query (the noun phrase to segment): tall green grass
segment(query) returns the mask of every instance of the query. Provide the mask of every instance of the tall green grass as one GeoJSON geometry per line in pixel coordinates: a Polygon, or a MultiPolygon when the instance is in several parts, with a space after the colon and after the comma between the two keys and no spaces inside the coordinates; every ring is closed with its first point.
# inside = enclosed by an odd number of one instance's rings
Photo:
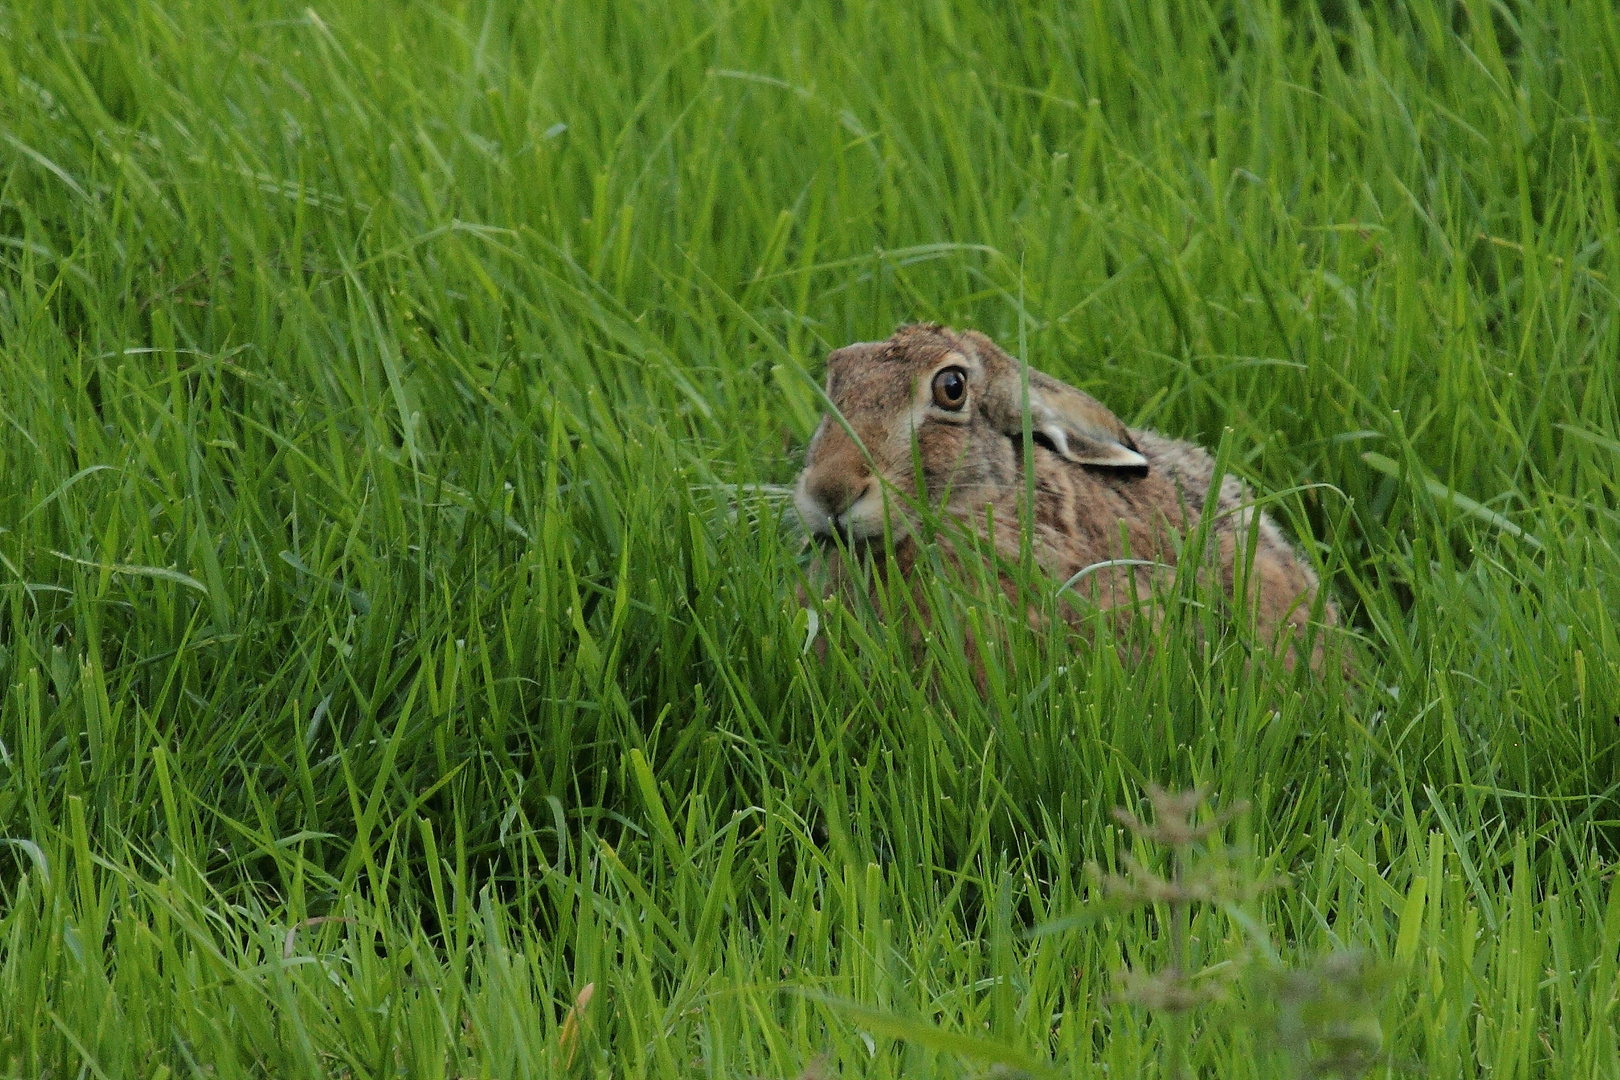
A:
{"type": "MultiPolygon", "coordinates": [[[[1240,3],[923,4],[73,3],[25,0],[0,12],[0,1075],[956,1075],[1003,1047],[1072,1075],[1157,1075],[1166,1020],[1113,996],[1120,966],[1163,963],[1161,909],[1033,937],[1030,930],[1082,911],[1086,860],[1111,869],[1135,845],[1109,815],[1157,781],[1249,800],[1229,839],[1257,876],[1288,876],[1250,910],[1289,963],[1357,946],[1401,972],[1381,1015],[1387,1075],[1616,1076],[1620,942],[1620,260],[1616,260],[1620,18],[1608,3],[1240,3]],[[979,327],[1138,422],[1219,447],[1320,565],[1349,618],[1358,679],[1315,678],[1250,655],[1239,632],[1176,620],[1146,656],[1035,633],[993,606],[957,610],[1013,626],[981,695],[948,632],[917,663],[903,629],[831,607],[825,661],[807,651],[799,553],[783,492],[820,407],[813,383],[826,350],[918,318],[979,327]]],[[[1263,1032],[1201,1018],[1192,1061],[1206,1076],[1280,1076],[1263,1032]]],[[[1188,927],[1193,964],[1223,970],[1250,947],[1234,910],[1211,909],[1188,927]]]]}

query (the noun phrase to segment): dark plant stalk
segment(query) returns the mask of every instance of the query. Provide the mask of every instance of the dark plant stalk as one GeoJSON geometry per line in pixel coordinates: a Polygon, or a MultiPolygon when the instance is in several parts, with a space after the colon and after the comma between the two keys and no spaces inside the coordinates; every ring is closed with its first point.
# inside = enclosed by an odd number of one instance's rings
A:
{"type": "MultiPolygon", "coordinates": [[[[1185,978],[1184,957],[1186,926],[1184,921],[1190,915],[1187,899],[1181,887],[1183,872],[1182,849],[1172,845],[1169,855],[1170,871],[1169,927],[1168,931],[1169,957],[1168,981],[1179,989],[1183,988],[1185,978]]],[[[1178,1009],[1170,1012],[1167,1046],[1170,1080],[1183,1080],[1187,1076],[1188,1026],[1188,1012],[1178,1009]]]]}

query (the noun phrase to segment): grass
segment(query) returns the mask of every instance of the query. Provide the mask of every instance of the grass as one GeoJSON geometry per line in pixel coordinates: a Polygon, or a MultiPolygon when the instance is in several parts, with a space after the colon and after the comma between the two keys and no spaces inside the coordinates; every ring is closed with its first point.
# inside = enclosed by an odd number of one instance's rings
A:
{"type": "MultiPolygon", "coordinates": [[[[1083,866],[1153,858],[1110,814],[1160,783],[1249,803],[1219,841],[1255,877],[1288,882],[1245,903],[1175,908],[1189,971],[1241,967],[1259,927],[1287,968],[1353,948],[1390,966],[1374,1076],[1615,1077],[1620,825],[1620,201],[1620,16],[1603,0],[1385,5],[1224,0],[1058,5],[423,3],[21,2],[0,11],[0,1076],[952,1076],[1013,1063],[1081,1076],[1174,1076],[1183,1020],[1117,997],[1119,971],[1168,963],[1163,904],[1092,918],[1083,866]],[[1014,626],[981,696],[948,633],[916,665],[901,630],[832,606],[819,621],[829,657],[806,653],[800,557],[782,492],[820,408],[813,381],[826,350],[917,318],[979,327],[1138,422],[1219,447],[1317,561],[1350,617],[1359,679],[1314,678],[1247,655],[1241,634],[1178,613],[1146,660],[1014,626]]],[[[1273,1039],[1239,1019],[1260,992],[1235,985],[1226,1011],[1193,1010],[1185,1053],[1197,1076],[1285,1076],[1273,1039]]],[[[1008,613],[964,604],[964,624],[1008,613]]]]}

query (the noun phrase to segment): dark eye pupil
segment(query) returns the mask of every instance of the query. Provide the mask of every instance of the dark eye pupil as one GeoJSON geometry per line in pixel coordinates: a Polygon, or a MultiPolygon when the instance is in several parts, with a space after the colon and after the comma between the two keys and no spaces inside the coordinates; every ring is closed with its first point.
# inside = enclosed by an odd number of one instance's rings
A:
{"type": "Polygon", "coordinates": [[[966,381],[962,371],[953,368],[942,372],[935,378],[935,396],[937,404],[947,407],[954,407],[960,405],[965,395],[966,381]]]}

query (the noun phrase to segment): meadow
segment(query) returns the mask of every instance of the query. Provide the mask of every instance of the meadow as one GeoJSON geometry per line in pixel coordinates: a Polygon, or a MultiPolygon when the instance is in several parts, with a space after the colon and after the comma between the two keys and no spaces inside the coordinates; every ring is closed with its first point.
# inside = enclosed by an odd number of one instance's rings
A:
{"type": "Polygon", "coordinates": [[[1620,14],[1605,0],[1211,0],[696,2],[24,0],[0,8],[0,1077],[801,1077],[930,1075],[1620,1077],[1620,14]],[[1352,672],[1288,670],[1188,592],[1147,648],[1030,630],[1003,607],[940,594],[961,626],[1008,625],[981,694],[951,633],[914,656],[902,628],[837,603],[801,608],[805,556],[786,493],[818,416],[825,353],[918,319],[980,329],[1139,424],[1215,447],[1309,555],[1344,611],[1352,672]],[[1180,853],[1218,885],[1196,902],[1109,900],[1101,881],[1173,854],[1113,810],[1151,819],[1150,786],[1202,791],[1210,835],[1180,853]],[[1178,1010],[1139,976],[1179,959],[1197,1006],[1178,1010]]]}

